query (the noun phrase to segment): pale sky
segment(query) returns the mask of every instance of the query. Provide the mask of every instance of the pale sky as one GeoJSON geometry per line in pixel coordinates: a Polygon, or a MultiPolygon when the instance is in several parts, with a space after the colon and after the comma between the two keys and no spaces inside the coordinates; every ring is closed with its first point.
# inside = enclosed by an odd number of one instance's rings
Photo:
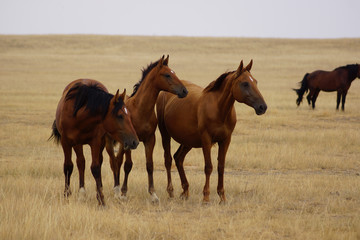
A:
{"type": "Polygon", "coordinates": [[[166,0],[36,0],[0,0],[0,34],[99,34],[124,35],[176,36],[254,37],[287,38],[360,38],[360,0],[229,0],[166,0]]]}

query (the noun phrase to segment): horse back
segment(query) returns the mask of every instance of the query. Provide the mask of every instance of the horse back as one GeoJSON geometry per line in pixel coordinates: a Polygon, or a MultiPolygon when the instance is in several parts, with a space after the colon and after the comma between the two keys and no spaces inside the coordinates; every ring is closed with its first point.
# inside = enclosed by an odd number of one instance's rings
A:
{"type": "Polygon", "coordinates": [[[96,85],[106,92],[108,93],[108,91],[106,87],[100,82],[96,80],[90,79],[78,79],[69,83],[65,88],[63,92],[63,96],[66,96],[67,92],[73,87],[77,84],[87,85],[88,86],[92,85],[96,85]]]}
{"type": "Polygon", "coordinates": [[[105,86],[101,83],[95,80],[89,79],[77,79],[68,84],[64,89],[63,94],[58,104],[56,112],[56,126],[62,137],[67,138],[75,143],[82,143],[87,142],[87,139],[91,139],[97,131],[87,131],[90,129],[94,129],[98,126],[102,119],[102,116],[90,116],[88,112],[83,108],[79,109],[76,115],[76,118],[73,117],[74,105],[74,99],[66,99],[67,93],[77,84],[83,84],[88,86],[92,85],[96,85],[102,89],[106,92],[108,92],[105,86]],[[79,136],[83,136],[80,139],[79,136]]]}

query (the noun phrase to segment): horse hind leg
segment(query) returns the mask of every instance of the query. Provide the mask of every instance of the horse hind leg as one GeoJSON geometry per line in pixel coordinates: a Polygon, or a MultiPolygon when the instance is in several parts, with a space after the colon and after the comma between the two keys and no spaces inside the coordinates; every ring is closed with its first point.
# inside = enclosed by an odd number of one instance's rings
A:
{"type": "Polygon", "coordinates": [[[180,196],[180,198],[184,199],[188,199],[189,195],[189,184],[187,180],[185,172],[183,167],[183,163],[186,155],[191,149],[191,147],[188,147],[184,145],[180,145],[178,149],[174,155],[174,158],[178,172],[180,177],[183,190],[183,191],[180,196]]]}
{"type": "Polygon", "coordinates": [[[101,171],[101,167],[103,160],[102,151],[105,146],[105,142],[104,144],[99,146],[95,142],[95,144],[91,146],[92,163],[91,167],[91,171],[94,178],[96,182],[96,186],[97,194],[96,196],[100,206],[105,206],[105,204],[103,192],[102,188],[103,188],[102,182],[101,171]]]}
{"type": "Polygon", "coordinates": [[[343,92],[342,97],[342,105],[341,110],[344,111],[345,109],[345,104],[347,92],[347,90],[343,92]]]}
{"type": "Polygon", "coordinates": [[[337,91],[337,99],[336,110],[339,110],[339,107],[341,99],[341,92],[339,91],[337,91]]]}
{"type": "Polygon", "coordinates": [[[84,185],[84,180],[85,162],[85,158],[83,152],[83,147],[82,145],[78,145],[74,147],[74,148],[77,158],[76,160],[77,166],[79,173],[79,200],[85,200],[86,198],[86,193],[84,185]]]}
{"type": "Polygon", "coordinates": [[[62,146],[64,154],[64,161],[63,170],[65,178],[65,185],[64,196],[67,197],[71,195],[70,182],[71,175],[73,171],[73,163],[71,159],[72,151],[72,147],[67,144],[63,141],[62,142],[62,146]]]}
{"type": "Polygon", "coordinates": [[[312,91],[310,91],[307,96],[306,98],[307,98],[308,105],[312,104],[311,103],[312,97],[312,91]]]}
{"type": "Polygon", "coordinates": [[[161,134],[162,140],[162,144],[164,151],[164,163],[167,173],[167,182],[168,180],[167,187],[167,191],[169,195],[170,199],[174,197],[174,189],[172,184],[171,169],[172,165],[171,148],[171,138],[166,130],[166,128],[162,125],[160,121],[159,122],[159,129],[161,134]]]}
{"type": "Polygon", "coordinates": [[[312,98],[312,108],[315,109],[315,103],[319,94],[320,90],[317,89],[313,95],[312,98]]]}

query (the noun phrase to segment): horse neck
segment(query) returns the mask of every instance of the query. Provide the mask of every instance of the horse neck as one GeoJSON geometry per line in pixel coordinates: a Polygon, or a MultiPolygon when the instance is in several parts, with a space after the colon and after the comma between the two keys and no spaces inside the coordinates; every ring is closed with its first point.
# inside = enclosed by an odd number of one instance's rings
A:
{"type": "Polygon", "coordinates": [[[235,100],[231,92],[232,86],[232,81],[230,80],[226,80],[226,81],[223,85],[219,90],[218,107],[220,116],[222,121],[226,121],[225,120],[231,112],[232,109],[234,104],[235,100]]]}
{"type": "Polygon", "coordinates": [[[153,76],[148,76],[150,77],[146,77],[139,87],[139,88],[135,95],[132,97],[134,102],[136,102],[136,111],[138,111],[143,116],[150,116],[154,111],[155,106],[157,98],[160,92],[161,91],[157,88],[156,88],[154,84],[155,80],[153,76]]]}

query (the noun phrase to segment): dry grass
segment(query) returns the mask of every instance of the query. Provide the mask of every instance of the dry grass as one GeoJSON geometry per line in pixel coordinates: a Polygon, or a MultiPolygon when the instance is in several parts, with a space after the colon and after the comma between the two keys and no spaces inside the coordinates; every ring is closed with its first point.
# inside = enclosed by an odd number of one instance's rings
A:
{"type": "MultiPolygon", "coordinates": [[[[0,36],[0,239],[360,239],[360,111],[360,80],[355,80],[348,94],[345,113],[335,111],[336,93],[320,93],[315,112],[305,104],[297,108],[295,104],[296,95],[290,88],[295,88],[306,72],[318,69],[332,69],[338,66],[357,62],[360,52],[360,39],[322,40],[297,40],[263,39],[151,37],[90,36],[0,36]],[[61,148],[48,141],[58,99],[68,81],[83,77],[93,78],[102,81],[113,94],[117,88],[128,88],[128,94],[141,75],[140,69],[158,58],[163,54],[170,54],[170,65],[180,78],[205,86],[225,71],[235,69],[243,58],[246,64],[252,58],[254,62],[252,73],[259,82],[259,87],[268,105],[268,112],[262,116],[256,116],[253,110],[241,104],[236,104],[238,121],[227,157],[225,179],[225,186],[228,202],[226,206],[219,206],[216,191],[217,173],[213,172],[211,184],[211,203],[207,206],[201,206],[202,190],[204,182],[202,150],[194,149],[189,153],[185,163],[190,185],[190,199],[184,202],[178,198],[169,201],[165,188],[166,182],[159,134],[154,154],[155,184],[161,203],[155,206],[149,202],[143,147],[139,146],[133,155],[134,165],[129,184],[129,201],[120,203],[112,197],[112,176],[107,156],[102,168],[105,198],[108,206],[104,209],[98,209],[95,194],[95,184],[89,169],[90,162],[88,148],[87,153],[86,185],[88,195],[84,202],[77,200],[78,174],[74,171],[71,184],[74,194],[66,201],[62,196],[64,181],[62,172],[63,156],[61,148]]],[[[176,196],[182,191],[175,167],[173,173],[176,196]]],[[[214,166],[216,170],[216,147],[212,152],[214,166]]]]}

